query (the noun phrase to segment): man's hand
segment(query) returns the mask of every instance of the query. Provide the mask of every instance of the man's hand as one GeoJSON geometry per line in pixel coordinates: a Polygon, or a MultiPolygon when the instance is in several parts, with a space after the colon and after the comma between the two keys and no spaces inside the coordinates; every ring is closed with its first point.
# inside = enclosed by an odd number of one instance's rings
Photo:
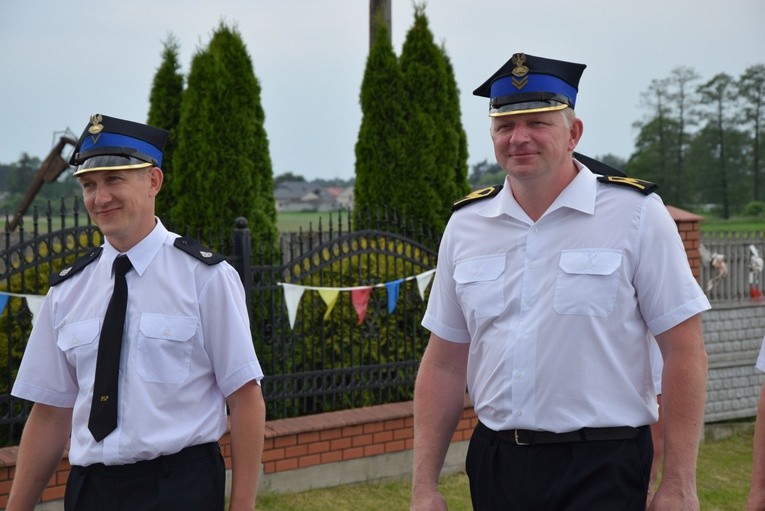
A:
{"type": "Polygon", "coordinates": [[[664,480],[652,500],[648,509],[652,511],[699,511],[700,505],[696,491],[695,485],[688,485],[685,488],[677,484],[664,480]]]}
{"type": "Polygon", "coordinates": [[[430,491],[424,492],[413,493],[410,506],[410,511],[447,511],[448,508],[445,500],[440,492],[436,491],[430,491]]]}

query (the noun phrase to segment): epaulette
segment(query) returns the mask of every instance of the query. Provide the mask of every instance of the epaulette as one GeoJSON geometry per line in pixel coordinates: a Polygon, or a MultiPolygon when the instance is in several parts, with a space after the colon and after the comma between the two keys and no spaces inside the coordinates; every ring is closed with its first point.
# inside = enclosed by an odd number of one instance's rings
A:
{"type": "Polygon", "coordinates": [[[78,259],[70,266],[63,269],[59,272],[55,274],[51,274],[49,277],[49,284],[51,287],[57,285],[83,270],[88,265],[98,259],[102,251],[102,247],[97,247],[84,256],[78,259]]]}
{"type": "Polygon", "coordinates": [[[183,236],[177,238],[174,242],[174,246],[208,265],[215,265],[225,260],[225,257],[206,248],[193,238],[187,236],[183,236]]]}
{"type": "Polygon", "coordinates": [[[495,196],[502,190],[503,186],[501,184],[477,190],[474,191],[453,203],[452,208],[453,212],[470,203],[495,196]]]}
{"type": "Polygon", "coordinates": [[[608,184],[615,184],[628,187],[640,192],[645,195],[649,195],[654,192],[660,187],[656,184],[651,182],[629,177],[617,176],[608,175],[610,176],[600,176],[596,179],[600,182],[608,184]]]}

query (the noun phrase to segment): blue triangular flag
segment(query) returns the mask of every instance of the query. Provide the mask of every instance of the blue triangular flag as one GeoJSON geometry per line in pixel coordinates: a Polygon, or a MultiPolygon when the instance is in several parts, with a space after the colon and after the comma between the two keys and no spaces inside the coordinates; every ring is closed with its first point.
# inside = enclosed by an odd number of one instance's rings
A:
{"type": "Polygon", "coordinates": [[[1,293],[0,294],[0,314],[1,316],[6,306],[9,299],[9,296],[5,294],[1,293]]]}
{"type": "Polygon", "coordinates": [[[386,283],[385,285],[387,293],[388,305],[388,313],[390,314],[395,311],[399,295],[400,284],[405,280],[403,279],[399,279],[394,281],[386,283]]]}

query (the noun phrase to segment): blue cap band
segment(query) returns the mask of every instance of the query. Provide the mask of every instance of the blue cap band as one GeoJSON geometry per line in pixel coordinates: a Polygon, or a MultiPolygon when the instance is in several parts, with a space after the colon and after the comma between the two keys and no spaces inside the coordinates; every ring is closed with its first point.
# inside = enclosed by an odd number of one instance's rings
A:
{"type": "Polygon", "coordinates": [[[493,98],[514,94],[535,93],[556,93],[571,99],[571,108],[575,104],[577,89],[566,82],[554,76],[542,74],[529,74],[520,79],[527,79],[527,83],[521,88],[516,87],[515,83],[519,82],[519,78],[515,78],[511,76],[500,77],[491,84],[490,97],[493,98]]]}
{"type": "Polygon", "coordinates": [[[91,135],[84,138],[81,143],[80,149],[80,153],[84,154],[92,150],[104,147],[113,147],[117,148],[122,147],[133,149],[138,152],[143,154],[156,161],[156,166],[161,167],[162,159],[162,151],[150,144],[142,140],[128,136],[105,132],[103,132],[98,135],[91,135]]]}

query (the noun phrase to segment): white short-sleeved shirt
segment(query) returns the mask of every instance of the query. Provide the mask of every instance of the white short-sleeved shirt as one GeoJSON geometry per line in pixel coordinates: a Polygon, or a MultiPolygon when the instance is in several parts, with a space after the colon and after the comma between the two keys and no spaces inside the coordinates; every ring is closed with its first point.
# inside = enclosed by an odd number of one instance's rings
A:
{"type": "Polygon", "coordinates": [[[469,343],[468,388],[478,418],[492,430],[519,428],[563,432],[585,427],[634,426],[648,425],[657,419],[656,397],[651,375],[649,333],[659,334],[711,306],[692,274],[674,221],[657,194],[645,195],[624,186],[600,183],[589,170],[584,167],[539,220],[534,223],[516,202],[507,184],[498,195],[468,205],[453,213],[440,244],[437,271],[422,325],[446,341],[469,343]]]}
{"type": "Polygon", "coordinates": [[[73,408],[73,426],[69,456],[71,464],[87,466],[94,463],[125,464],[174,453],[188,446],[219,440],[226,430],[225,398],[249,381],[260,381],[263,374],[253,347],[242,284],[236,271],[226,262],[210,266],[174,247],[173,242],[179,236],[169,232],[158,220],[155,229],[127,253],[134,267],[126,276],[129,294],[119,376],[118,427],[100,443],[96,443],[87,427],[101,326],[113,288],[112,265],[118,253],[107,241],[99,258],[77,274],[50,289],[32,331],[12,392],[14,396],[53,406],[73,408]]]}

